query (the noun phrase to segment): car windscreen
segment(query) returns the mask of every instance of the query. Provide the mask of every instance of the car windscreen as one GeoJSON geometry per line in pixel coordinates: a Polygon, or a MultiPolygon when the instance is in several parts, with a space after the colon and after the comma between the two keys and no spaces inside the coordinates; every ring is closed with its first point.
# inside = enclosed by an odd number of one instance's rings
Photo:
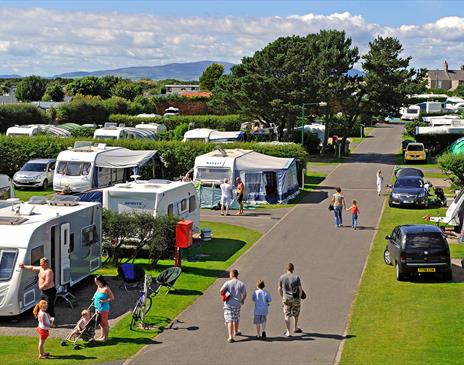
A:
{"type": "Polygon", "coordinates": [[[46,163],[34,163],[28,162],[22,167],[21,171],[41,172],[42,172],[46,171],[47,165],[46,163]]]}
{"type": "Polygon", "coordinates": [[[439,233],[428,232],[428,233],[407,234],[406,247],[412,249],[417,248],[428,249],[435,248],[446,248],[446,242],[441,234],[439,233]]]}
{"type": "Polygon", "coordinates": [[[413,179],[403,178],[397,180],[394,185],[395,188],[421,188],[423,187],[423,183],[422,180],[418,179],[413,179]]]}
{"type": "Polygon", "coordinates": [[[423,151],[424,149],[425,148],[421,145],[408,145],[407,148],[408,151],[423,151]]]}
{"type": "Polygon", "coordinates": [[[15,264],[17,252],[16,250],[9,250],[3,249],[1,250],[0,251],[0,281],[5,281],[10,279],[13,271],[15,267],[15,264]]]}

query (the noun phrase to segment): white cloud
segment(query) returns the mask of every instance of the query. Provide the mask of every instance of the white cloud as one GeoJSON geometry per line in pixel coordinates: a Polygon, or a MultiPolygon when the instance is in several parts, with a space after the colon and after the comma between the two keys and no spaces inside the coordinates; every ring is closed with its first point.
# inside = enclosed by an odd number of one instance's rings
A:
{"type": "Polygon", "coordinates": [[[36,8],[24,9],[12,9],[0,8],[0,53],[2,57],[0,73],[10,73],[13,69],[16,73],[50,75],[69,71],[105,69],[141,65],[156,65],[174,62],[186,62],[210,59],[239,62],[242,57],[251,55],[278,37],[295,34],[302,35],[326,29],[344,30],[363,53],[367,50],[368,42],[378,35],[398,37],[404,46],[404,56],[412,56],[414,67],[440,68],[445,57],[452,68],[458,68],[464,60],[460,58],[464,50],[464,17],[445,17],[430,23],[415,25],[405,24],[398,27],[392,27],[367,22],[362,16],[345,12],[328,15],[311,14],[299,14],[283,17],[163,17],[146,14],[71,12],[56,11],[36,8]]]}

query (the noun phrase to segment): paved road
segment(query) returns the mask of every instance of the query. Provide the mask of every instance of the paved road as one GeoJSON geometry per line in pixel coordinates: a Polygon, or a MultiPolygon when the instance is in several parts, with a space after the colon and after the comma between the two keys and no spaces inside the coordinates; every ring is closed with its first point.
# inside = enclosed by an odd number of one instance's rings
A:
{"type": "Polygon", "coordinates": [[[156,338],[156,343],[145,347],[136,357],[125,362],[131,364],[294,364],[333,364],[343,336],[351,306],[382,208],[384,198],[375,194],[375,173],[380,168],[387,177],[392,173],[394,158],[400,142],[401,126],[388,125],[375,130],[357,149],[351,158],[332,172],[323,182],[318,192],[309,195],[308,199],[291,210],[234,264],[251,293],[257,279],[263,279],[274,299],[270,309],[267,333],[270,341],[264,342],[255,340],[252,322],[253,305],[249,300],[242,309],[241,329],[244,334],[237,343],[227,344],[218,289],[225,279],[220,279],[178,318],[180,322],[156,338]],[[306,290],[311,297],[303,303],[300,323],[304,333],[287,338],[283,337],[284,327],[277,290],[277,280],[287,262],[293,262],[306,290]],[[348,227],[350,217],[345,213],[345,227],[335,228],[332,214],[327,210],[328,198],[336,186],[341,186],[347,200],[358,199],[360,208],[360,230],[355,231],[348,227]]]}

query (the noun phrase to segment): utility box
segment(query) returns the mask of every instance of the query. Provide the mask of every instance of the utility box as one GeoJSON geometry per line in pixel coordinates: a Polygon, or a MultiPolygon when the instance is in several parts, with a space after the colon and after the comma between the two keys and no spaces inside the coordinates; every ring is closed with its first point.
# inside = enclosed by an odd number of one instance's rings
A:
{"type": "Polygon", "coordinates": [[[176,247],[179,248],[187,248],[191,246],[192,244],[192,232],[193,222],[188,220],[183,220],[185,221],[179,221],[176,226],[176,247]]]}

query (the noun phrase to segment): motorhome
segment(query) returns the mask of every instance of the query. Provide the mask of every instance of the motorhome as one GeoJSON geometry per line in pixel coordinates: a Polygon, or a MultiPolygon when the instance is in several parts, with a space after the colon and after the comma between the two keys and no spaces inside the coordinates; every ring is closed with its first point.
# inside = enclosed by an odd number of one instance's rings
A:
{"type": "Polygon", "coordinates": [[[401,119],[404,120],[415,120],[419,119],[419,117],[421,110],[420,106],[416,105],[410,105],[409,107],[405,107],[400,109],[401,119]]]}
{"type": "Polygon", "coordinates": [[[53,187],[55,191],[61,191],[66,190],[74,192],[82,192],[96,188],[110,186],[122,182],[128,181],[130,176],[139,172],[141,167],[152,161],[152,177],[160,177],[162,173],[162,167],[161,160],[157,151],[148,151],[140,150],[134,151],[120,147],[111,147],[101,143],[94,145],[90,142],[76,142],[74,147],[59,153],[57,160],[53,182],[53,187]]]}
{"type": "Polygon", "coordinates": [[[117,185],[111,187],[102,189],[103,195],[103,207],[118,213],[133,211],[138,211],[149,212],[155,216],[166,215],[170,214],[186,220],[192,220],[195,232],[199,230],[200,213],[197,192],[192,182],[188,182],[163,180],[152,180],[144,181],[139,180],[117,185]]]}
{"type": "Polygon", "coordinates": [[[211,129],[203,128],[188,130],[184,135],[183,142],[193,141],[206,142],[206,143],[211,142],[221,143],[228,142],[237,142],[244,141],[245,137],[245,133],[241,131],[219,131],[211,129]]]}
{"type": "Polygon", "coordinates": [[[103,128],[99,128],[94,131],[93,139],[113,139],[117,140],[122,139],[153,139],[156,137],[152,131],[145,129],[140,129],[122,126],[116,126],[116,124],[110,123],[106,123],[103,128]]]}
{"type": "Polygon", "coordinates": [[[6,130],[6,135],[13,136],[32,136],[40,134],[45,134],[54,135],[62,137],[71,137],[71,132],[63,128],[57,127],[52,125],[38,124],[36,125],[25,125],[10,127],[6,130]]]}
{"type": "Polygon", "coordinates": [[[40,258],[47,257],[55,275],[55,285],[66,290],[85,278],[101,266],[101,206],[97,203],[80,203],[75,197],[67,196],[57,196],[62,199],[47,201],[45,197],[34,197],[27,203],[0,208],[0,316],[8,316],[17,315],[33,307],[39,299],[41,294],[37,284],[37,274],[29,270],[22,270],[18,267],[20,262],[29,265],[39,265],[40,258]]]}

